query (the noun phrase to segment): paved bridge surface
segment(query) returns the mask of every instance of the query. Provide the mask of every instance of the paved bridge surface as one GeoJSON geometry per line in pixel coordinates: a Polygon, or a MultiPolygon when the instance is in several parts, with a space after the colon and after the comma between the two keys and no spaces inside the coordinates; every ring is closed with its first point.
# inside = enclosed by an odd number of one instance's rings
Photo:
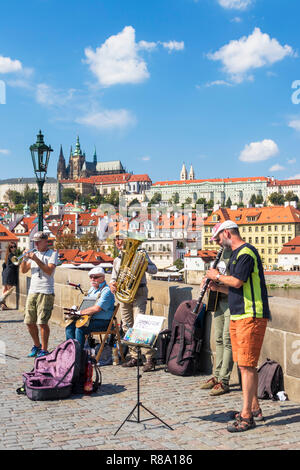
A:
{"type": "MultiPolygon", "coordinates": [[[[172,427],[172,432],[157,420],[152,420],[145,423],[136,423],[126,422],[120,431],[114,436],[115,432],[134,406],[136,402],[136,369],[125,369],[120,366],[107,366],[102,368],[102,385],[96,394],[89,396],[73,396],[69,399],[58,401],[34,402],[24,396],[16,394],[16,388],[22,384],[22,373],[31,371],[34,360],[26,357],[32,346],[31,340],[23,322],[23,315],[15,310],[0,312],[0,339],[1,353],[5,350],[6,356],[0,355],[0,381],[1,385],[0,406],[1,433],[0,438],[0,449],[51,449],[148,450],[231,450],[274,449],[279,450],[300,449],[300,404],[288,401],[282,402],[263,401],[262,407],[266,420],[262,423],[258,423],[256,428],[243,433],[229,434],[226,428],[232,410],[240,410],[242,401],[241,391],[238,384],[233,385],[230,393],[217,397],[210,397],[207,392],[199,389],[199,385],[208,376],[186,377],[178,377],[165,373],[161,365],[154,372],[141,375],[141,400],[144,405],[172,427]]],[[[53,349],[64,340],[64,330],[58,326],[51,324],[50,349],[53,349]]],[[[150,416],[146,413],[142,413],[142,419],[150,416]]]]}

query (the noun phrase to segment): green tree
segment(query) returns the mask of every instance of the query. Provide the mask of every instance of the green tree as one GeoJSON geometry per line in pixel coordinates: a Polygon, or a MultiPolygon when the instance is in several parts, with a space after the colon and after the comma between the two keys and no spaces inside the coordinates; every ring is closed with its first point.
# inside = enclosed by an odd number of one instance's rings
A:
{"type": "Polygon", "coordinates": [[[273,192],[269,197],[269,201],[270,201],[272,205],[284,205],[285,198],[284,195],[277,192],[273,192]]]}
{"type": "Polygon", "coordinates": [[[178,270],[179,270],[183,269],[184,265],[184,263],[179,257],[174,263],[174,264],[178,270]]]}
{"type": "Polygon", "coordinates": [[[257,202],[257,196],[254,194],[252,194],[250,198],[249,203],[251,206],[255,206],[255,205],[257,202]]]}
{"type": "Polygon", "coordinates": [[[159,204],[159,202],[160,202],[162,198],[161,193],[154,193],[153,197],[151,199],[149,204],[151,205],[154,204],[159,204]]]}
{"type": "Polygon", "coordinates": [[[285,195],[285,201],[289,201],[288,202],[292,201],[299,202],[299,199],[297,195],[291,191],[288,191],[285,195]]]}
{"type": "Polygon", "coordinates": [[[78,195],[78,194],[74,188],[63,188],[62,195],[62,204],[71,203],[73,204],[76,199],[77,199],[78,195]]]}
{"type": "MultiPolygon", "coordinates": [[[[27,184],[23,192],[23,198],[24,202],[30,205],[38,202],[38,195],[37,191],[33,188],[30,188],[28,184],[27,184]]],[[[43,194],[43,198],[45,195],[46,194],[43,194]]]]}
{"type": "Polygon", "coordinates": [[[20,204],[24,202],[23,197],[21,193],[15,190],[8,190],[6,193],[6,195],[9,201],[10,202],[14,204],[20,204]]]}
{"type": "Polygon", "coordinates": [[[225,205],[226,205],[227,208],[230,208],[232,205],[232,201],[230,197],[228,197],[228,198],[225,205]]]}

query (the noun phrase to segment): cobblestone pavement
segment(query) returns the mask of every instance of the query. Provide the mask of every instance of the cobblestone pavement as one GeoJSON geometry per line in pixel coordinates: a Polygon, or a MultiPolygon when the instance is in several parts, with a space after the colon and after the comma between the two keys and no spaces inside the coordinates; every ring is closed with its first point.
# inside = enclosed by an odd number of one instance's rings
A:
{"type": "MultiPolygon", "coordinates": [[[[238,385],[233,386],[231,393],[218,397],[210,397],[207,392],[199,389],[199,385],[207,376],[187,377],[178,377],[165,373],[161,365],[153,373],[143,374],[141,381],[141,400],[144,405],[171,426],[173,430],[168,429],[156,420],[140,423],[126,422],[115,437],[114,433],[136,403],[136,369],[125,369],[120,366],[107,366],[102,368],[102,385],[96,394],[89,396],[73,396],[69,399],[59,401],[33,402],[25,396],[17,395],[15,390],[22,385],[22,373],[30,371],[33,365],[33,359],[25,357],[33,345],[23,323],[21,313],[14,311],[0,312],[0,344],[2,353],[4,344],[6,354],[17,358],[0,356],[0,381],[1,385],[0,406],[1,432],[0,449],[81,449],[138,450],[142,449],[155,450],[190,450],[283,449],[300,449],[300,404],[289,402],[278,402],[264,401],[261,406],[267,421],[258,424],[256,428],[245,433],[231,434],[227,432],[226,427],[230,417],[230,410],[239,410],[241,406],[241,392],[238,385]]],[[[51,350],[64,340],[64,330],[56,325],[51,325],[50,348],[51,350]]],[[[149,414],[142,412],[141,418],[148,418],[149,414]]]]}

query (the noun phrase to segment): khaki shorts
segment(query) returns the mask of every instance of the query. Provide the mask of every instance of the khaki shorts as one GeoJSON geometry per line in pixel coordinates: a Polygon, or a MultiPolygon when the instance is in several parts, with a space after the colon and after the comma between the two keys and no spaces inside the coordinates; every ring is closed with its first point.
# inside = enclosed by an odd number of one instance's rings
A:
{"type": "Polygon", "coordinates": [[[238,362],[238,366],[251,367],[256,367],[258,362],[267,324],[267,319],[255,318],[252,317],[243,319],[230,321],[230,333],[233,357],[234,362],[238,362]]]}
{"type": "Polygon", "coordinates": [[[27,298],[25,310],[24,323],[26,324],[30,324],[47,325],[51,316],[54,303],[54,294],[46,294],[39,293],[35,294],[29,294],[27,298]]]}

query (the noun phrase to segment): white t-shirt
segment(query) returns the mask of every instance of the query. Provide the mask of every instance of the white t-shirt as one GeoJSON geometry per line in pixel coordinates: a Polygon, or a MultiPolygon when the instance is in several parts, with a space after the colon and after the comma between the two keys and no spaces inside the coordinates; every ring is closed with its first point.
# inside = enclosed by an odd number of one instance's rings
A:
{"type": "MultiPolygon", "coordinates": [[[[37,263],[31,260],[27,260],[31,265],[31,281],[30,285],[29,294],[37,293],[50,294],[54,293],[54,270],[51,275],[47,275],[37,264],[37,263]]],[[[58,252],[50,249],[44,252],[35,251],[35,255],[46,265],[53,264],[56,266],[58,263],[58,252]]]]}

